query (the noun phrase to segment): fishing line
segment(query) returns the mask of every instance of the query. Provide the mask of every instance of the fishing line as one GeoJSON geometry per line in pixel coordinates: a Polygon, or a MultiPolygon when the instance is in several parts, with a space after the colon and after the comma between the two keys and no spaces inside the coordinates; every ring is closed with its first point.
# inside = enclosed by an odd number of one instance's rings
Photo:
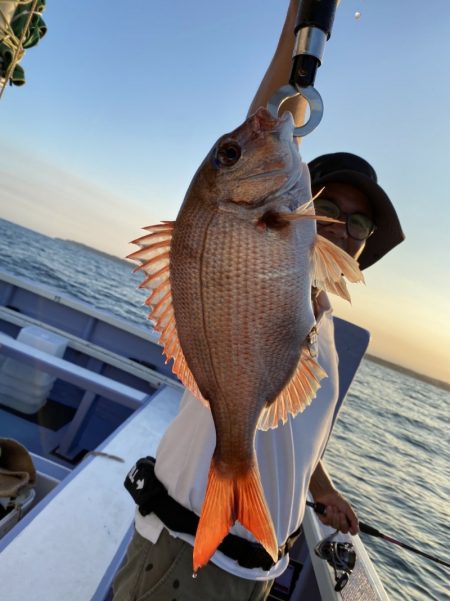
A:
{"type": "MultiPolygon", "coordinates": [[[[426,558],[436,562],[446,567],[450,567],[450,563],[422,551],[381,532],[375,528],[362,522],[359,522],[359,528],[361,532],[372,536],[381,538],[386,541],[399,546],[405,549],[420,555],[426,558]]],[[[325,504],[306,501],[306,505],[313,508],[316,513],[324,515],[326,511],[326,507],[325,504]]]]}

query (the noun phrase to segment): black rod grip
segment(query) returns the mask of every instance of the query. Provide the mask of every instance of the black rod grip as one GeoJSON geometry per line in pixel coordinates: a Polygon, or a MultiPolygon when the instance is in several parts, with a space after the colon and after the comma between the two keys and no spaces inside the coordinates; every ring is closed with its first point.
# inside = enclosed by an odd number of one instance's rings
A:
{"type": "Polygon", "coordinates": [[[304,27],[317,27],[326,33],[328,40],[330,36],[335,15],[337,4],[337,0],[301,0],[297,15],[296,24],[294,32],[297,35],[298,30],[304,27]]]}
{"type": "Polygon", "coordinates": [[[289,83],[296,88],[304,88],[314,84],[316,72],[320,62],[315,56],[305,54],[301,54],[294,57],[291,72],[289,83]]]}
{"type": "Polygon", "coordinates": [[[381,532],[375,528],[364,523],[360,522],[359,523],[359,527],[361,532],[373,536],[377,537],[381,537],[383,536],[381,532]]]}

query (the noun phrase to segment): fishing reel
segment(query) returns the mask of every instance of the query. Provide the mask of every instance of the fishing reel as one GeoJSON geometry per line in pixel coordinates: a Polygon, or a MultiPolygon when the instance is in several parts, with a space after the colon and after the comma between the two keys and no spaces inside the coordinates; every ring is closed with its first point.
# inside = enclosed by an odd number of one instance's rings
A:
{"type": "Polygon", "coordinates": [[[335,580],[335,591],[342,591],[348,582],[350,573],[351,574],[356,562],[356,555],[352,543],[346,542],[338,542],[333,540],[338,531],[336,531],[318,543],[315,548],[315,554],[322,559],[326,560],[333,569],[335,580]]]}

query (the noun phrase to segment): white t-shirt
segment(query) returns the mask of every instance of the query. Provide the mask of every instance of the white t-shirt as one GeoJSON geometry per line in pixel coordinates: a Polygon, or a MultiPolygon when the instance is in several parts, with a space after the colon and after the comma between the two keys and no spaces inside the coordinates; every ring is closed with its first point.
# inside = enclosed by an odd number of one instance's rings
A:
{"type": "MultiPolygon", "coordinates": [[[[320,313],[317,323],[319,353],[318,361],[329,376],[322,380],[317,396],[305,410],[294,418],[290,416],[287,423],[269,431],[257,431],[255,441],[256,452],[263,488],[280,546],[302,523],[310,478],[325,449],[332,423],[333,415],[338,396],[338,363],[334,340],[334,332],[331,306],[325,294],[320,293],[320,313]]],[[[155,473],[173,498],[187,508],[200,515],[206,487],[209,468],[215,445],[215,430],[210,410],[186,390],[181,401],[179,413],[168,428],[161,441],[157,452],[155,473]]],[[[249,569],[241,566],[218,550],[210,560],[223,569],[240,577],[255,580],[275,579],[286,569],[289,559],[287,554],[269,572],[259,568],[249,569]]],[[[139,534],[155,543],[164,525],[153,513],[144,517],[137,510],[136,515],[136,528],[139,534]]],[[[254,541],[254,536],[237,522],[229,532],[254,541]]],[[[173,536],[181,538],[193,545],[194,537],[188,534],[171,532],[173,536]]]]}

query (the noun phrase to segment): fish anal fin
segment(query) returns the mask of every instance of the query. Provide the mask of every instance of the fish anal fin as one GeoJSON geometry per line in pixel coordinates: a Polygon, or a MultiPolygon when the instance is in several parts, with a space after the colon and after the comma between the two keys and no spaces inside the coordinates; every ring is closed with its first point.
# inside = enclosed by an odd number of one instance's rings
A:
{"type": "Polygon", "coordinates": [[[357,261],[346,252],[327,239],[320,235],[317,235],[315,244],[313,250],[313,276],[312,280],[313,286],[319,289],[323,289],[336,294],[349,301],[350,301],[350,296],[348,292],[344,278],[353,283],[360,282],[364,282],[364,277],[360,269],[357,261]]]}
{"type": "Polygon", "coordinates": [[[205,497],[195,538],[193,557],[194,573],[208,562],[236,520],[252,533],[263,546],[276,563],[278,560],[278,548],[272,520],[263,493],[258,469],[256,464],[243,474],[238,476],[225,476],[215,467],[214,458],[211,463],[205,497]]]}
{"type": "Polygon", "coordinates": [[[172,371],[195,396],[206,405],[208,404],[201,394],[191,371],[188,366],[179,341],[172,299],[170,276],[170,249],[174,222],[164,222],[162,223],[144,228],[149,234],[134,241],[141,248],[130,256],[142,264],[137,268],[143,271],[146,277],[139,287],[150,289],[150,294],[144,303],[150,307],[149,319],[153,320],[154,328],[160,335],[160,342],[163,346],[166,362],[173,360],[172,371]]]}
{"type": "Polygon", "coordinates": [[[294,416],[303,411],[312,401],[315,397],[320,386],[320,380],[327,376],[326,372],[322,368],[312,354],[309,346],[305,346],[302,350],[298,365],[293,375],[288,383],[283,389],[275,400],[262,411],[258,424],[258,429],[265,430],[276,428],[281,423],[286,423],[289,414],[294,416]]]}

